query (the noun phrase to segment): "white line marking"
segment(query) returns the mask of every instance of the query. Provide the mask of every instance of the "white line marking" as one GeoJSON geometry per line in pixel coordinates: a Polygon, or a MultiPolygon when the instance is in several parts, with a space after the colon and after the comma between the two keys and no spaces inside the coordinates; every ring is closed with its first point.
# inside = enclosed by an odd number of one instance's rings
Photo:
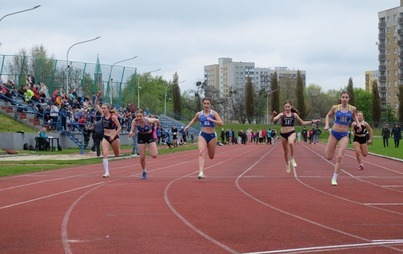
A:
{"type": "Polygon", "coordinates": [[[403,240],[401,239],[398,239],[394,240],[375,240],[371,242],[367,243],[355,244],[335,245],[323,246],[312,247],[302,248],[298,248],[281,250],[265,251],[254,252],[242,253],[245,254],[258,254],[256,253],[263,254],[281,253],[300,252],[306,252],[322,250],[322,251],[327,250],[333,250],[340,249],[366,247],[377,246],[381,245],[383,246],[388,245],[403,244],[403,240]]]}
{"type": "Polygon", "coordinates": [[[87,188],[98,185],[99,185],[105,182],[99,182],[101,183],[97,183],[89,185],[88,185],[73,189],[57,193],[56,193],[38,198],[33,199],[24,201],[1,207],[0,206],[0,210],[17,206],[25,204],[30,203],[48,198],[64,194],[78,190],[87,188]]]}

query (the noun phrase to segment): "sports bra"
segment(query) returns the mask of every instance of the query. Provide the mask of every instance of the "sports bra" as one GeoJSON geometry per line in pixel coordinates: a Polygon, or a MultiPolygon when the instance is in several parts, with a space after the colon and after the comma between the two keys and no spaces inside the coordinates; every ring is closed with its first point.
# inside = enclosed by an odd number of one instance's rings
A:
{"type": "Polygon", "coordinates": [[[354,133],[359,135],[364,134],[368,133],[367,132],[367,130],[365,126],[365,122],[363,121],[361,125],[361,131],[359,131],[358,126],[358,124],[355,124],[354,127],[354,133]]]}
{"type": "Polygon", "coordinates": [[[287,116],[285,111],[284,110],[283,115],[281,119],[281,126],[284,127],[294,126],[295,121],[295,117],[294,113],[291,113],[291,116],[287,116]]]}
{"type": "Polygon", "coordinates": [[[342,112],[341,109],[341,104],[338,104],[337,107],[337,111],[336,111],[334,123],[338,124],[343,125],[349,126],[351,122],[352,116],[352,106],[350,105],[348,105],[348,111],[346,112],[342,112]]]}
{"type": "Polygon", "coordinates": [[[204,110],[202,110],[199,118],[201,125],[199,126],[204,127],[215,127],[215,123],[208,120],[207,119],[209,116],[212,119],[214,119],[213,110],[211,110],[208,116],[205,116],[204,114],[204,110]]]}
{"type": "Polygon", "coordinates": [[[112,116],[110,116],[107,120],[103,115],[102,120],[102,125],[104,129],[114,129],[116,128],[116,124],[115,123],[112,119],[112,116]]]}
{"type": "Polygon", "coordinates": [[[136,123],[136,127],[138,131],[138,132],[143,133],[147,133],[151,132],[152,128],[149,124],[148,126],[148,118],[146,117],[144,117],[144,125],[145,123],[144,127],[141,127],[137,121],[136,123]]]}

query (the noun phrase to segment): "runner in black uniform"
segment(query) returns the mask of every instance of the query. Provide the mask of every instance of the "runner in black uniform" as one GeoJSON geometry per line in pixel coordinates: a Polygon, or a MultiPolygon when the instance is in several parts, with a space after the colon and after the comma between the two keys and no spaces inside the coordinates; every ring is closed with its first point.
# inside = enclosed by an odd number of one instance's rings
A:
{"type": "Polygon", "coordinates": [[[363,170],[364,169],[363,162],[363,157],[366,157],[368,154],[368,144],[372,143],[373,134],[372,129],[368,123],[364,121],[363,111],[358,111],[357,114],[357,120],[360,122],[353,122],[352,127],[352,132],[354,135],[353,144],[356,154],[356,158],[358,162],[359,166],[358,168],[359,170],[363,170]],[[360,125],[361,126],[361,130],[359,130],[358,125],[360,125]]]}

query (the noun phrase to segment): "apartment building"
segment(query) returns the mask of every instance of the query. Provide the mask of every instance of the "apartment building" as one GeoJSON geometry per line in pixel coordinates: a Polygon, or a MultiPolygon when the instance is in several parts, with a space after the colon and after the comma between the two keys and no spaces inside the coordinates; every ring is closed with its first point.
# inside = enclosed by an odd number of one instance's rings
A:
{"type": "Polygon", "coordinates": [[[385,110],[387,105],[389,105],[398,111],[399,101],[399,86],[403,84],[403,0],[401,0],[399,7],[394,8],[379,12],[378,15],[378,26],[379,32],[378,36],[379,62],[379,86],[382,110],[385,110]]]}
{"type": "MultiPolygon", "coordinates": [[[[214,87],[220,91],[220,95],[224,97],[229,95],[230,90],[244,89],[248,77],[250,77],[256,89],[265,88],[269,89],[272,75],[277,72],[279,82],[280,84],[282,79],[296,79],[297,75],[297,70],[290,70],[286,67],[266,68],[261,68],[255,67],[255,62],[233,62],[231,58],[218,58],[218,64],[215,64],[204,66],[204,81],[209,85],[214,87]]],[[[302,77],[305,85],[306,74],[305,71],[300,71],[302,77]]]]}
{"type": "Polygon", "coordinates": [[[379,86],[379,73],[381,73],[377,70],[373,70],[371,71],[366,71],[365,74],[365,90],[372,92],[372,85],[375,80],[379,86]]]}

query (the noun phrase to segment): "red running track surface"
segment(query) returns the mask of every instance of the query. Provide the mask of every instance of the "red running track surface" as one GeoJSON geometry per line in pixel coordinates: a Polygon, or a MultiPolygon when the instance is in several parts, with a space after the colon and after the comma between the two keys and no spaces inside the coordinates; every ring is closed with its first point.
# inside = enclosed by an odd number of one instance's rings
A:
{"type": "Polygon", "coordinates": [[[160,156],[156,159],[147,158],[148,180],[142,180],[138,157],[134,158],[110,161],[111,178],[102,179],[103,170],[102,164],[71,168],[10,177],[0,178],[0,253],[228,253],[403,253],[403,162],[370,155],[365,159],[365,170],[359,171],[353,151],[346,151],[337,186],[330,185],[334,162],[324,159],[325,144],[310,145],[298,143],[295,148],[295,156],[298,166],[287,175],[281,145],[232,145],[217,147],[216,156],[213,160],[206,159],[205,180],[197,180],[197,150],[160,156]]]}

